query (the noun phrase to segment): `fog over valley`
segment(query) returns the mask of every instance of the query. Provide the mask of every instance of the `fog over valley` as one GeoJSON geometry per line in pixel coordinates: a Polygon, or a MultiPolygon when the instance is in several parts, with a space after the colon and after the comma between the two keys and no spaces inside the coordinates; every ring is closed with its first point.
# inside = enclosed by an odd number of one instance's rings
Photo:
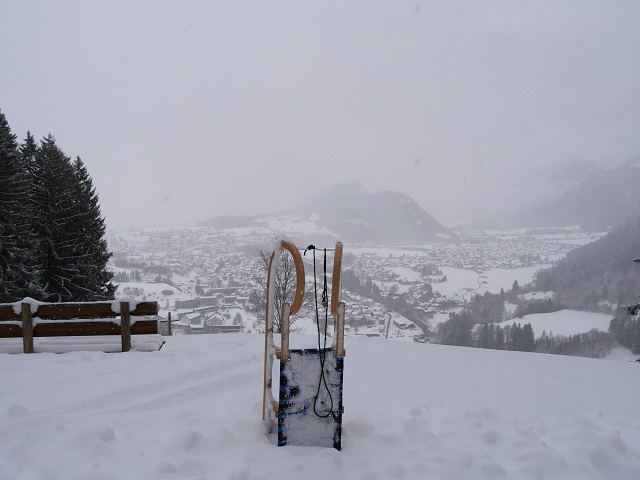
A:
{"type": "Polygon", "coordinates": [[[217,215],[258,214],[285,210],[338,183],[358,181],[373,193],[390,190],[410,196],[440,223],[472,222],[541,204],[559,192],[558,185],[539,185],[536,180],[554,167],[577,165],[589,170],[613,168],[640,154],[640,94],[640,67],[634,47],[640,43],[640,6],[635,2],[538,2],[528,5],[493,2],[329,2],[320,7],[291,2],[243,2],[239,4],[116,2],[100,7],[82,2],[51,4],[26,1],[7,4],[0,19],[4,73],[0,79],[0,105],[20,141],[29,129],[37,140],[51,132],[67,155],[82,157],[92,174],[109,228],[203,221],[217,215]]]}

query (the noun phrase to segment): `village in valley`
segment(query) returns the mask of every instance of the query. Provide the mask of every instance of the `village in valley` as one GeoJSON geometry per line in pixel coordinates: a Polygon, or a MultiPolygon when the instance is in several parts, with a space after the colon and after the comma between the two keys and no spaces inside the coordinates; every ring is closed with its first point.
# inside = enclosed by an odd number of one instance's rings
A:
{"type": "MultiPolygon", "coordinates": [[[[473,295],[511,290],[515,281],[521,286],[531,282],[537,270],[548,266],[577,246],[594,240],[600,235],[570,228],[550,230],[461,231],[459,242],[417,245],[344,244],[342,295],[346,305],[346,334],[375,336],[424,342],[437,324],[446,320],[450,312],[459,310],[473,295]]],[[[109,246],[113,253],[110,263],[118,296],[128,295],[143,300],[159,302],[160,331],[164,334],[183,334],[254,333],[264,331],[259,316],[250,307],[251,292],[261,294],[257,279],[264,273],[257,250],[270,250],[276,237],[282,238],[283,232],[260,228],[220,228],[185,225],[113,232],[108,235],[109,246]]],[[[294,332],[313,333],[316,328],[314,312],[296,323],[294,332]]],[[[313,264],[311,255],[305,255],[306,289],[313,292],[313,264]]],[[[293,240],[299,248],[305,248],[314,235],[306,237],[298,233],[293,240]]],[[[318,284],[322,284],[322,259],[320,255],[317,260],[318,284]]],[[[322,246],[332,249],[333,243],[322,246]]]]}

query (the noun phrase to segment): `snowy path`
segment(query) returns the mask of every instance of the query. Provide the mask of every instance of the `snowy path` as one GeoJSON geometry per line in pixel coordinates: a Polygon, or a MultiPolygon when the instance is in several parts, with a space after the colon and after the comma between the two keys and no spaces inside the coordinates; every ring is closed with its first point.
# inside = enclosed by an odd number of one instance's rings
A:
{"type": "MultiPolygon", "coordinates": [[[[66,354],[0,355],[0,479],[242,479],[355,478],[372,479],[405,478],[413,479],[490,478],[637,479],[640,468],[640,365],[634,363],[459,348],[349,337],[345,362],[345,405],[343,450],[275,446],[275,438],[265,436],[260,419],[263,339],[260,335],[204,335],[170,338],[160,352],[117,354],[78,352],[66,354]]],[[[313,344],[313,336],[296,340],[313,344]]]]}

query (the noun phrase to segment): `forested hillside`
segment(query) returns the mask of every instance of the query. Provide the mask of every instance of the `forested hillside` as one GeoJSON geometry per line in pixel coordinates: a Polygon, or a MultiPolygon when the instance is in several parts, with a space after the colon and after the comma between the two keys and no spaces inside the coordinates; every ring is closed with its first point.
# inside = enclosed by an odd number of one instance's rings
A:
{"type": "Polygon", "coordinates": [[[605,230],[622,223],[640,204],[640,156],[631,159],[615,168],[591,172],[576,185],[570,188],[557,198],[535,208],[516,211],[509,214],[500,216],[488,222],[484,222],[484,226],[519,228],[548,227],[558,227],[578,225],[585,229],[605,230]]]}
{"type": "Polygon", "coordinates": [[[560,302],[568,307],[595,311],[613,308],[615,314],[618,307],[636,303],[640,291],[640,269],[632,262],[640,253],[640,209],[638,209],[622,224],[598,240],[571,251],[553,267],[539,272],[535,282],[538,289],[545,291],[555,291],[560,302]]]}

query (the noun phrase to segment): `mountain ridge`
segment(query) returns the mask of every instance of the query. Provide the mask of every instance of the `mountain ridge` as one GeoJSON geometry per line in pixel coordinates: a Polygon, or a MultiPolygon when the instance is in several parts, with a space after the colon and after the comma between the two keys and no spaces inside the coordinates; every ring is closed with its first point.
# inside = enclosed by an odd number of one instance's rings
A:
{"type": "Polygon", "coordinates": [[[640,206],[640,155],[608,170],[596,169],[591,170],[577,183],[566,190],[554,199],[533,208],[523,209],[501,215],[474,225],[480,227],[522,228],[545,227],[561,227],[579,225],[583,228],[603,230],[611,228],[624,222],[627,216],[640,206]]]}
{"type": "Polygon", "coordinates": [[[384,243],[457,242],[459,237],[437,221],[412,198],[401,193],[387,190],[371,194],[359,181],[334,185],[285,212],[259,215],[213,217],[198,224],[205,226],[213,226],[221,228],[260,226],[274,229],[274,224],[281,224],[278,228],[286,230],[287,221],[277,219],[285,219],[289,222],[310,223],[309,229],[327,235],[353,242],[363,243],[370,242],[384,243]]]}

